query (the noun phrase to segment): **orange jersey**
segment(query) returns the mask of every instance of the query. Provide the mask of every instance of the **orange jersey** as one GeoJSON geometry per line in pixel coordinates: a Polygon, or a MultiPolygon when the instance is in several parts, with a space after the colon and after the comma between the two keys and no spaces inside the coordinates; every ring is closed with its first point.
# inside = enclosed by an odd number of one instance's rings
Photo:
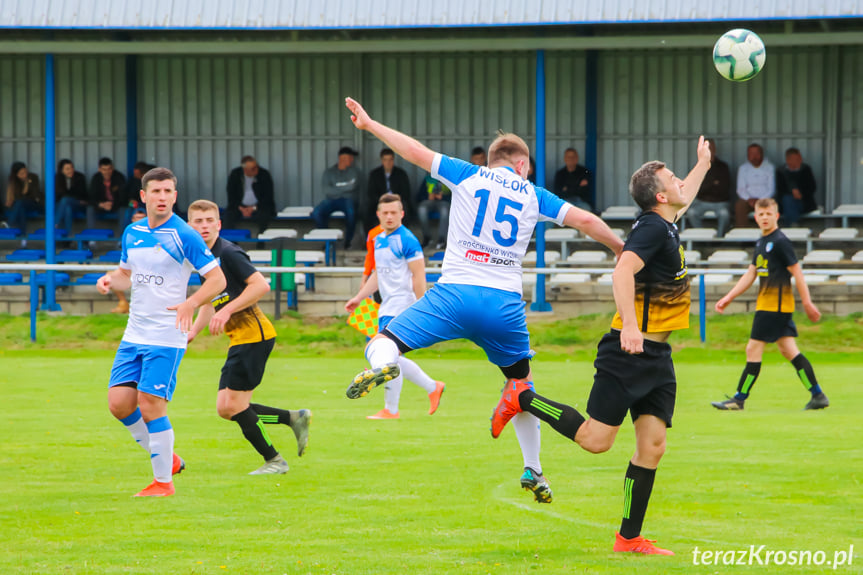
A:
{"type": "Polygon", "coordinates": [[[366,242],[367,251],[364,263],[364,270],[363,275],[368,277],[375,268],[375,263],[374,250],[375,238],[383,231],[382,226],[378,225],[369,231],[366,242]]]}

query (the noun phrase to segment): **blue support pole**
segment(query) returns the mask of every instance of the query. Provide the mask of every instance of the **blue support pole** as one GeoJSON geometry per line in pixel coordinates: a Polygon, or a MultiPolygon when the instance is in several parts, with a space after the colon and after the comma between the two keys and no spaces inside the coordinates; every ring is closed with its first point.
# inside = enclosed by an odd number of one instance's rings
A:
{"type": "MultiPolygon", "coordinates": [[[[545,65],[544,50],[538,50],[536,55],[536,181],[539,186],[545,186],[546,144],[546,108],[545,85],[545,65]]],[[[536,290],[536,297],[530,307],[531,311],[550,312],[552,308],[545,298],[546,275],[540,273],[537,277],[536,290]]],[[[545,268],[545,222],[540,222],[536,228],[536,235],[537,267],[545,268]]]]}
{"type": "Polygon", "coordinates": [[[588,50],[586,54],[585,101],[585,123],[586,131],[585,154],[585,165],[592,174],[590,196],[592,206],[598,212],[596,182],[598,147],[598,50],[588,50]]]}
{"type": "MultiPolygon", "coordinates": [[[[56,247],[54,226],[55,216],[55,182],[54,173],[56,161],[55,92],[54,54],[47,54],[45,62],[45,175],[46,216],[45,220],[46,242],[46,263],[51,264],[55,263],[55,255],[56,247]]],[[[51,311],[60,311],[60,307],[55,301],[55,271],[48,271],[45,289],[45,298],[44,309],[51,311]]]]}
{"type": "Polygon", "coordinates": [[[36,270],[30,270],[29,278],[30,288],[30,337],[32,342],[36,342],[36,320],[38,305],[38,299],[39,289],[36,283],[36,270]]]}
{"type": "Polygon", "coordinates": [[[700,339],[703,344],[706,340],[706,295],[705,278],[704,274],[699,274],[699,317],[700,339]]]}
{"type": "MultiPolygon", "coordinates": [[[[127,177],[131,179],[135,164],[138,162],[138,140],[137,93],[138,89],[137,82],[137,55],[127,55],[125,65],[126,111],[127,153],[127,177]]],[[[138,200],[137,197],[129,199],[138,200]]]]}

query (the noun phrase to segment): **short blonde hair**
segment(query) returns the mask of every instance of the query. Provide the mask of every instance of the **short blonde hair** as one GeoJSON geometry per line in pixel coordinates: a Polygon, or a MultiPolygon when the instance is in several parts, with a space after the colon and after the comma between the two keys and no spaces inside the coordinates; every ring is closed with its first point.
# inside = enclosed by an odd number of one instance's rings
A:
{"type": "Polygon", "coordinates": [[[498,135],[489,147],[488,154],[488,163],[492,164],[502,160],[505,161],[512,161],[514,157],[522,156],[527,160],[530,156],[529,148],[523,139],[515,134],[499,131],[498,135]]]}
{"type": "Polygon", "coordinates": [[[762,198],[757,200],[755,204],[755,208],[771,208],[774,210],[778,211],[778,203],[772,198],[762,198]]]}
{"type": "Polygon", "coordinates": [[[200,199],[195,201],[189,206],[188,211],[190,213],[194,211],[206,212],[207,211],[215,211],[219,214],[219,206],[215,203],[209,200],[204,199],[200,199]]]}

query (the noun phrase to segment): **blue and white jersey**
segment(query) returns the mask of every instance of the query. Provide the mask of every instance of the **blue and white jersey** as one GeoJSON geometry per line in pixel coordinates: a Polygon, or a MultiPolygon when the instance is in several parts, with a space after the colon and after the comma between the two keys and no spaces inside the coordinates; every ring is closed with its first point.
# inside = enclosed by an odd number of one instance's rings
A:
{"type": "Polygon", "coordinates": [[[396,316],[409,307],[417,300],[413,288],[413,278],[408,263],[424,258],[421,246],[414,234],[407,228],[402,225],[391,233],[382,232],[375,238],[374,245],[375,265],[382,302],[378,312],[378,317],[389,316],[396,316]]]}
{"type": "Polygon", "coordinates": [[[187,300],[187,286],[192,271],[197,270],[202,276],[219,265],[199,234],[175,214],[167,222],[153,229],[149,228],[147,219],[128,225],[123,234],[120,268],[131,271],[131,296],[130,315],[122,341],[143,345],[154,345],[186,349],[187,336],[175,327],[176,311],[166,309],[187,300]]]}
{"type": "Polygon", "coordinates": [[[526,252],[537,221],[553,221],[561,226],[571,205],[544,188],[535,186],[506,167],[487,168],[474,165],[459,159],[436,154],[432,164],[432,176],[442,182],[452,190],[452,196],[447,245],[439,283],[460,284],[489,287],[522,294],[522,259],[526,252]]]}

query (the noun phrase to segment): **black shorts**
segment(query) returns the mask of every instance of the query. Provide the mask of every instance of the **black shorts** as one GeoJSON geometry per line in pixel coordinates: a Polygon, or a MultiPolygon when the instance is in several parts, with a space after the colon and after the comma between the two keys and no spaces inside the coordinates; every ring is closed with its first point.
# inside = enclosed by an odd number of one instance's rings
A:
{"type": "Polygon", "coordinates": [[[772,343],[783,337],[798,337],[798,332],[792,318],[793,314],[789,313],[762,311],[756,311],[753,322],[750,337],[751,339],[765,342],[772,343]]]}
{"type": "Polygon", "coordinates": [[[600,340],[597,349],[594,382],[587,405],[587,412],[590,417],[610,426],[620,426],[629,410],[633,422],[641,415],[653,415],[666,422],[667,427],[671,428],[676,396],[676,378],[669,344],[644,339],[644,351],[639,354],[628,354],[620,348],[620,331],[613,329],[600,340]]]}
{"type": "Polygon", "coordinates": [[[261,382],[268,358],[274,346],[275,338],[259,342],[236,345],[229,348],[227,359],[223,367],[219,384],[219,391],[226,388],[237,391],[247,391],[255,389],[261,382]]]}

